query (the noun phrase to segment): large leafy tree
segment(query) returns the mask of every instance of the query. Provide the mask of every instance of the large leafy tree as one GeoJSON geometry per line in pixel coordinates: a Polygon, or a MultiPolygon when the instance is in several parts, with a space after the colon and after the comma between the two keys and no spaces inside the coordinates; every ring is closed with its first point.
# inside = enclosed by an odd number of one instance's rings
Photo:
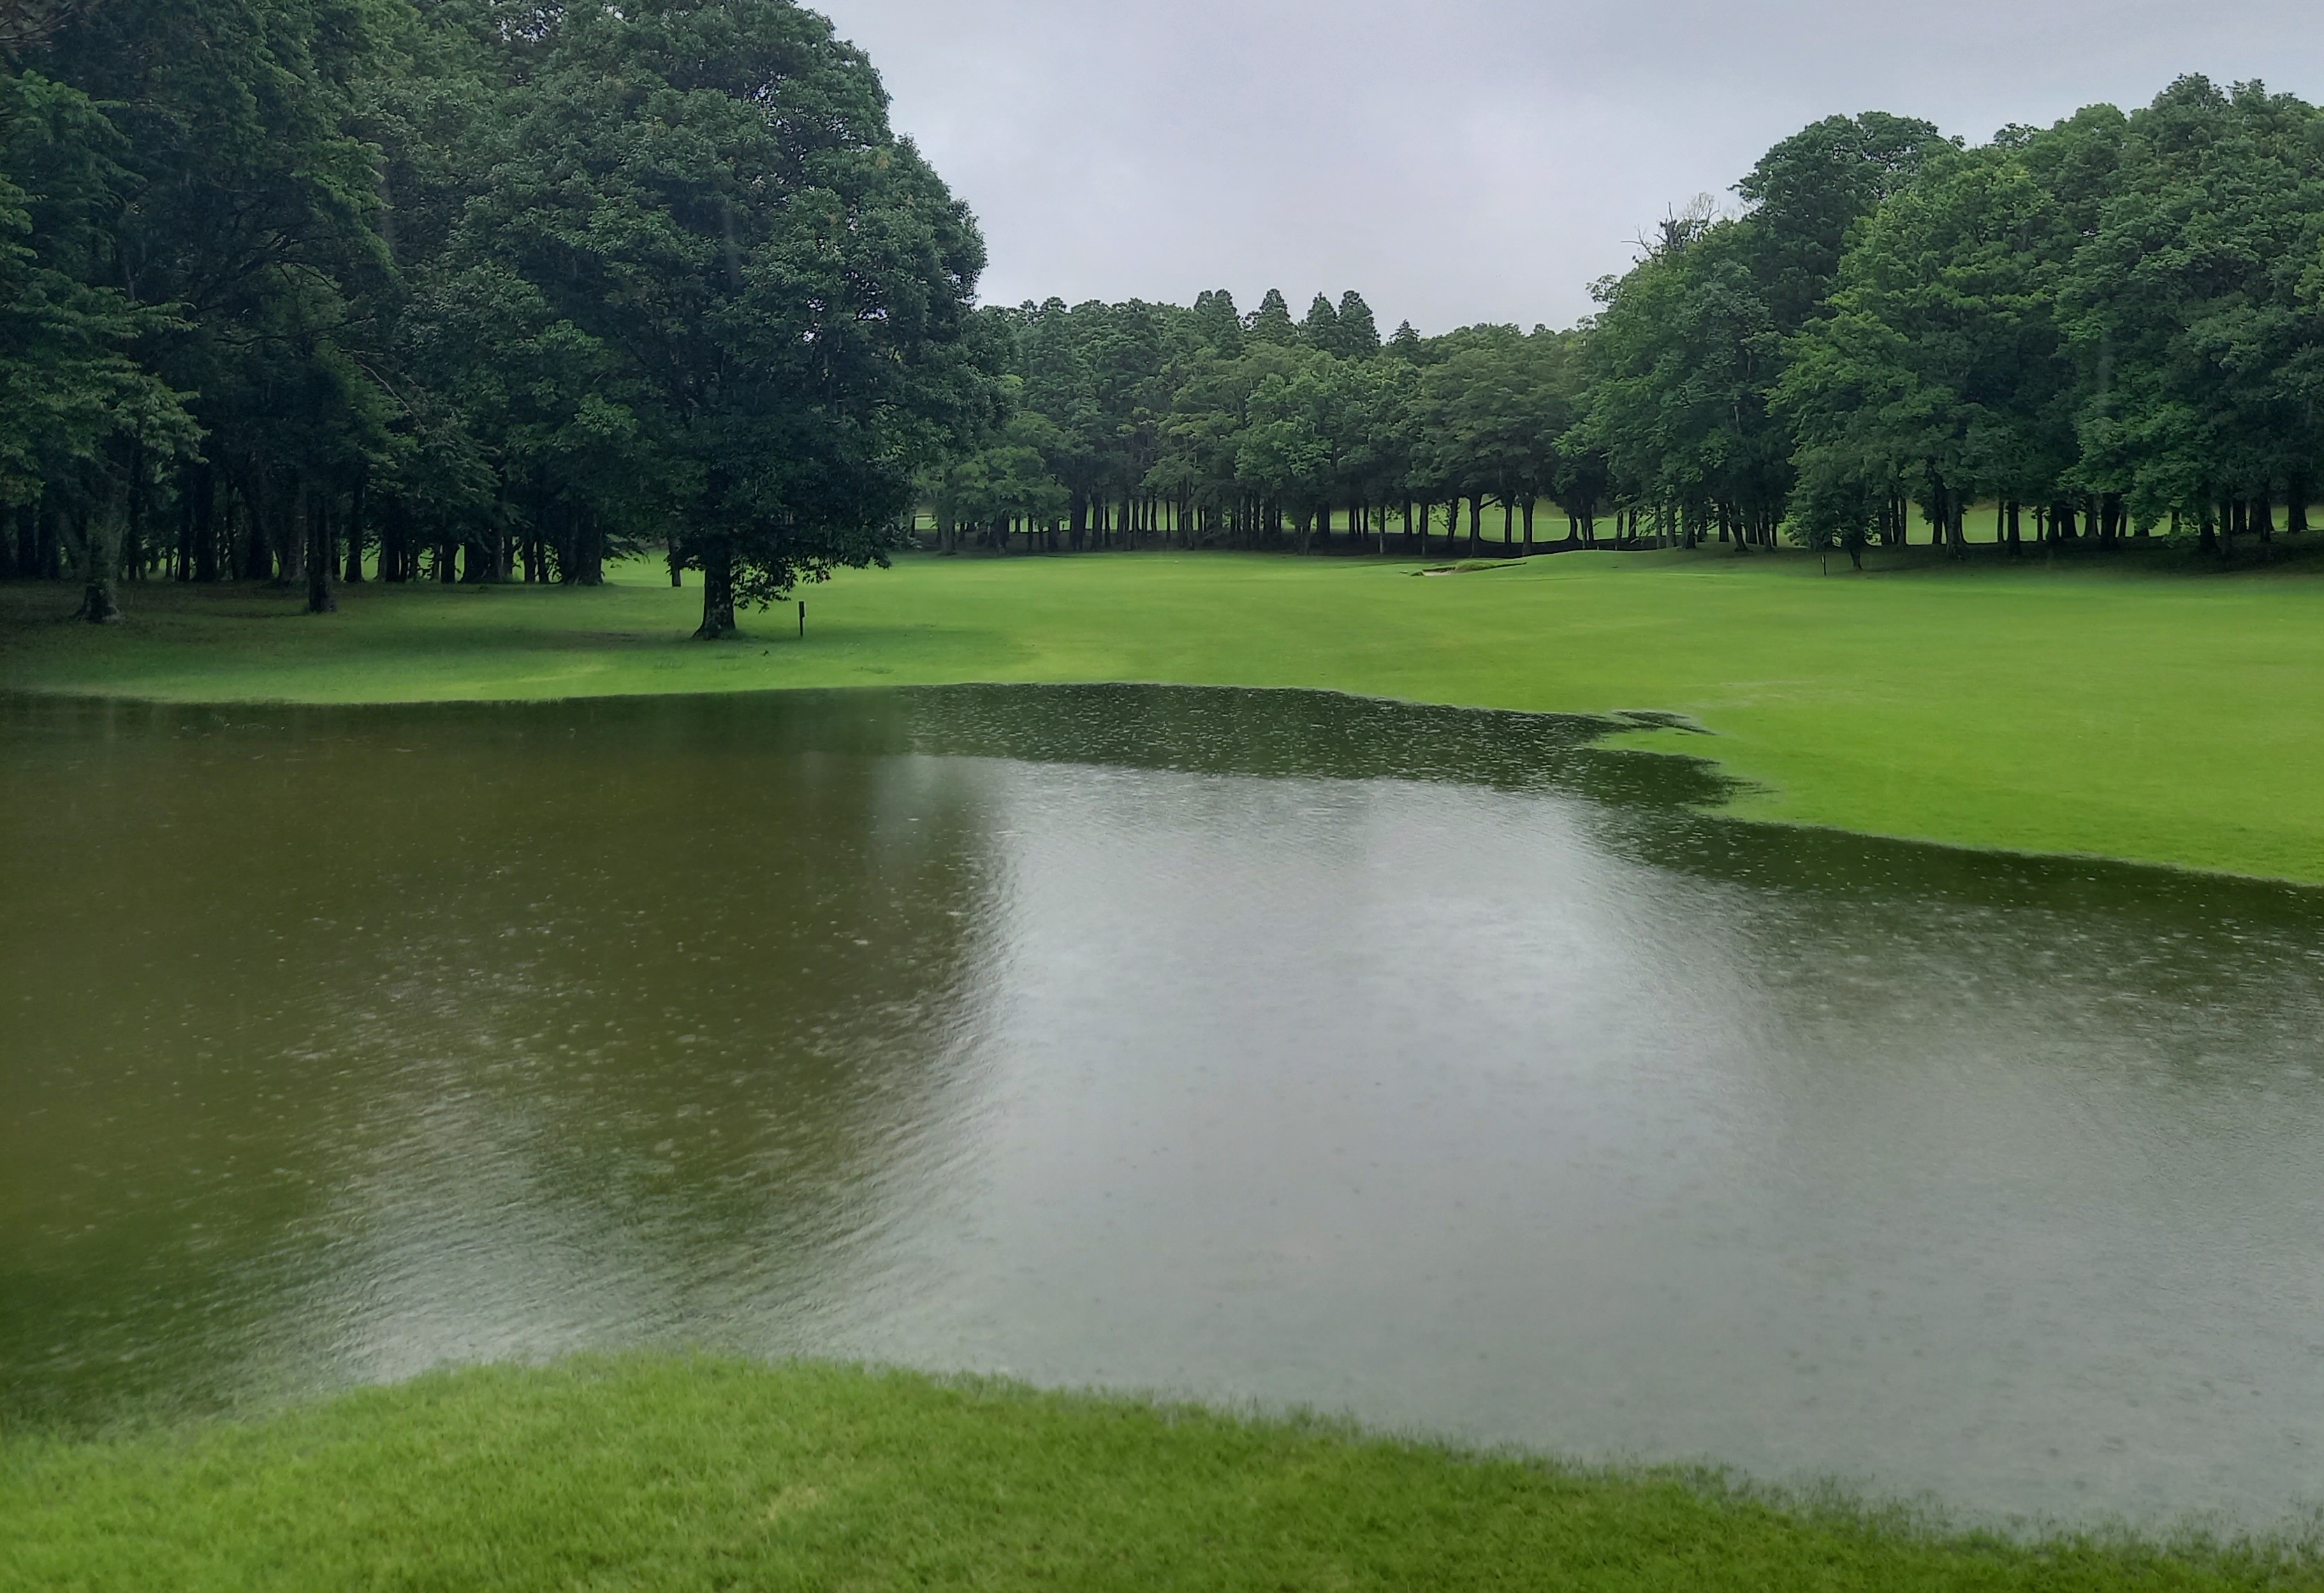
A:
{"type": "Polygon", "coordinates": [[[2203,525],[2271,527],[2271,501],[2288,501],[2301,516],[2324,450],[2324,117],[2314,107],[2250,83],[2227,91],[2192,77],[2178,82],[2129,120],[2085,244],[2075,252],[2060,291],[2061,313],[2084,374],[2080,476],[2091,485],[2123,494],[2141,519],[2175,512],[2203,525]]]}
{"type": "Polygon", "coordinates": [[[1836,281],[1852,227],[1886,200],[1907,187],[1929,157],[1949,146],[1931,123],[1879,112],[1827,117],[1775,143],[1735,188],[1750,209],[1749,245],[1754,273],[1772,322],[1782,333],[1793,332],[1816,316],[1836,281]]]}
{"type": "Polygon", "coordinates": [[[657,462],[659,508],[705,577],[701,638],[732,634],[738,604],[768,601],[839,566],[884,563],[918,468],[982,401],[987,378],[972,359],[971,301],[983,252],[972,221],[910,143],[890,132],[884,93],[868,60],[817,14],[780,0],[647,0],[643,5],[565,12],[542,64],[520,90],[508,156],[463,216],[454,258],[520,279],[540,297],[544,324],[562,324],[619,363],[628,409],[657,462]]]}
{"type": "Polygon", "coordinates": [[[1671,240],[1622,280],[1600,287],[1604,308],[1589,334],[1591,388],[1571,447],[1604,456],[1622,492],[1674,519],[1678,531],[1692,542],[1712,519],[1759,540],[1771,533],[1790,487],[1791,438],[1768,410],[1767,397],[1783,373],[1783,337],[1762,279],[1753,271],[1754,238],[1748,223],[1729,221],[1671,240]]]}
{"type": "MultiPolygon", "coordinates": [[[[235,474],[288,575],[301,569],[314,519],[302,515],[310,482],[360,448],[374,384],[359,365],[371,329],[350,329],[348,290],[376,247],[368,226],[376,182],[370,148],[346,129],[355,82],[379,62],[379,41],[397,14],[390,0],[118,0],[103,5],[60,8],[12,68],[6,134],[10,163],[42,162],[44,151],[72,149],[27,190],[61,195],[46,181],[74,165],[76,274],[85,287],[113,293],[137,332],[134,355],[145,375],[175,393],[203,432],[202,452],[235,474]],[[99,224],[88,196],[101,188],[112,198],[99,224]]],[[[129,429],[125,466],[103,474],[107,491],[50,477],[51,493],[76,501],[69,516],[92,594],[84,612],[106,617],[128,529],[131,566],[143,565],[142,528],[172,457],[194,459],[189,437],[166,442],[165,416],[147,404],[154,423],[129,429]]]]}
{"type": "Polygon", "coordinates": [[[126,177],[118,162],[124,141],[81,92],[32,72],[10,71],[0,82],[0,503],[35,508],[45,499],[69,532],[86,584],[81,616],[102,623],[120,617],[115,590],[124,520],[159,464],[194,448],[197,432],[180,394],[134,357],[138,344],[174,328],[169,316],[90,279],[111,274],[111,225],[126,177]]]}
{"type": "Polygon", "coordinates": [[[1827,315],[1795,340],[1775,403],[1800,439],[1794,519],[1811,541],[1835,541],[1858,557],[1872,534],[1895,541],[1904,529],[1900,504],[1914,499],[1941,536],[1952,542],[1963,504],[1975,498],[2039,502],[2073,465],[2074,369],[2065,355],[2053,311],[2058,275],[2074,245],[2068,217],[2022,157],[2026,137],[2015,135],[1985,149],[1940,154],[1921,179],[1870,216],[1845,262],[1827,315]]]}

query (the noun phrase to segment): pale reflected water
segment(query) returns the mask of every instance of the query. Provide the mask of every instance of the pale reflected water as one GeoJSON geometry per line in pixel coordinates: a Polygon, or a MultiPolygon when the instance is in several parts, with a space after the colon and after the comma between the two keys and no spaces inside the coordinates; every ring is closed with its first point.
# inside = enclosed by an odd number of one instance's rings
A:
{"type": "Polygon", "coordinates": [[[1710,779],[1691,765],[1590,752],[1572,726],[1319,697],[1124,688],[963,690],[503,709],[196,711],[14,702],[0,707],[0,829],[12,838],[0,912],[0,1416],[68,1423],[270,1400],[459,1361],[650,1342],[856,1357],[1350,1411],[1371,1420],[1587,1454],[1718,1459],[1778,1479],[1826,1473],[1978,1512],[2272,1520],[2324,1494],[2323,898],[2298,890],[1752,830],[1691,816],[1710,779]]]}

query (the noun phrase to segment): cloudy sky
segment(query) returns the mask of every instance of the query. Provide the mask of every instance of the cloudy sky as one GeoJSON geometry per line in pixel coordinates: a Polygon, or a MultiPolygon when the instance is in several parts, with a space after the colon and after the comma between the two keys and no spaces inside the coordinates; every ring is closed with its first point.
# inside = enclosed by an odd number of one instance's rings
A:
{"type": "Polygon", "coordinates": [[[1672,205],[1727,190],[1770,143],[1821,115],[1878,108],[1923,115],[1975,142],[2008,122],[2047,123],[2096,99],[2135,106],[2185,71],[2324,97],[2324,6],[2316,0],[1954,0],[1941,6],[1854,0],[825,0],[842,33],[870,50],[893,96],[896,118],[980,216],[991,250],[985,300],[1145,297],[1185,301],[1203,287],[1229,286],[1247,309],[1268,286],[1282,286],[1299,312],[1315,290],[1360,289],[1387,329],[1406,317],[1425,333],[1479,319],[1563,325],[1589,310],[1588,281],[1629,263],[1629,239],[1672,205]]]}

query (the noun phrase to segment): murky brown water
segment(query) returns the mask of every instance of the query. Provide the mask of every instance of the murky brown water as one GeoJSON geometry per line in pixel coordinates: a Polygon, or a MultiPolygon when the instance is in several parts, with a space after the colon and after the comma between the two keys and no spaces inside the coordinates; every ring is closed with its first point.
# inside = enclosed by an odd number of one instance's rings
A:
{"type": "Polygon", "coordinates": [[[1711,788],[1690,765],[1595,753],[1557,723],[1286,695],[1120,688],[963,690],[440,710],[169,709],[11,701],[0,713],[0,1420],[69,1423],[264,1402],[458,1360],[648,1343],[856,1357],[1349,1410],[1370,1420],[1594,1455],[1720,1459],[1777,1478],[1829,1474],[1981,1512],[2274,1520],[2324,1488],[2324,896],[2127,869],[1986,857],[1705,822],[1678,805],[1711,788]]]}

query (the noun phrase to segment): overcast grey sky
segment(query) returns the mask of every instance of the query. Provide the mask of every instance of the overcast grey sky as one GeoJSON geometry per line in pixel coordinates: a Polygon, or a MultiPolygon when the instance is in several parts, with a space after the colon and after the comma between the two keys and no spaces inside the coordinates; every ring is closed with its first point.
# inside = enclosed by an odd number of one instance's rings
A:
{"type": "Polygon", "coordinates": [[[894,116],[980,216],[991,251],[985,300],[1142,297],[1185,301],[1203,287],[1229,286],[1247,310],[1268,286],[1282,286],[1298,314],[1314,290],[1361,290],[1386,329],[1407,317],[1425,333],[1479,320],[1565,325],[1589,309],[1587,282],[1630,262],[1629,239],[1670,205],[1727,190],[1770,143],[1820,115],[1876,108],[1923,115],[1977,142],[2008,122],[2045,124],[2098,99],[2135,106],[2185,71],[2324,97],[2324,5],[2316,0],[1960,0],[1912,6],[1840,0],[1178,0],[1140,5],[1065,0],[823,0],[841,32],[870,51],[895,100],[894,116]]]}

